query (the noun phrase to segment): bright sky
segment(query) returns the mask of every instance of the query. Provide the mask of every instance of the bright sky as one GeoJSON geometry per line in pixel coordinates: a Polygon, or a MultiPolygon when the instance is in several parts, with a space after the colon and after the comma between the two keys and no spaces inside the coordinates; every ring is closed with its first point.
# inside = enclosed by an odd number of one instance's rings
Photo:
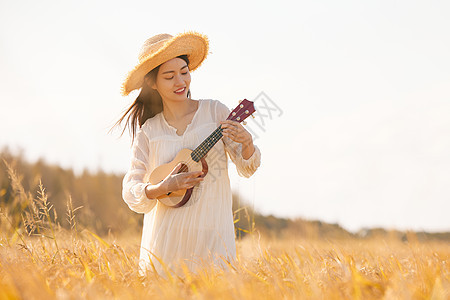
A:
{"type": "Polygon", "coordinates": [[[262,213],[288,217],[300,217],[338,223],[350,230],[376,226],[391,228],[438,231],[450,230],[450,1],[228,1],[218,4],[207,1],[79,1],[0,1],[0,148],[7,145],[14,150],[23,149],[26,157],[32,161],[44,156],[46,161],[81,171],[85,168],[124,174],[129,165],[130,141],[128,137],[118,138],[118,133],[108,134],[109,128],[138,94],[121,97],[120,86],[127,73],[137,62],[137,56],[143,41],[158,33],[176,33],[193,30],[209,36],[211,53],[201,68],[192,73],[192,97],[219,99],[232,109],[242,97],[255,101],[256,108],[266,117],[254,119],[265,124],[259,128],[252,120],[247,125],[256,134],[255,141],[262,151],[262,166],[252,179],[239,178],[231,166],[230,173],[233,186],[245,200],[262,213]],[[264,99],[274,109],[272,117],[263,106],[264,99]],[[263,91],[268,98],[256,98],[263,91]]]}

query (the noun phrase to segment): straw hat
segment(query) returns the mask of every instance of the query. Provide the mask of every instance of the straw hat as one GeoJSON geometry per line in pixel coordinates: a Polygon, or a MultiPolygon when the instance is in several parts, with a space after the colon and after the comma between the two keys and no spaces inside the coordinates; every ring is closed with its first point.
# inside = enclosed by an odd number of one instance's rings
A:
{"type": "Polygon", "coordinates": [[[208,53],[209,43],[208,38],[204,35],[194,32],[187,32],[173,36],[169,34],[160,34],[147,39],[144,43],[139,54],[139,62],[129,74],[122,85],[122,95],[126,96],[133,90],[141,88],[144,80],[144,76],[150,71],[156,67],[171,59],[181,55],[187,55],[189,59],[189,70],[192,71],[199,67],[206,57],[208,53]]]}

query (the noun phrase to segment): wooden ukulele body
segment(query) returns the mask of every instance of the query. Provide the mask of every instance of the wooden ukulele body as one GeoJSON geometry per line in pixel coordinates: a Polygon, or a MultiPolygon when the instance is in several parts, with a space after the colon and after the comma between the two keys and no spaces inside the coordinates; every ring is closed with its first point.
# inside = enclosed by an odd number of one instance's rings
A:
{"type": "MultiPolygon", "coordinates": [[[[203,157],[198,163],[192,159],[191,155],[193,151],[189,149],[181,149],[177,154],[175,158],[170,162],[162,165],[154,169],[150,176],[149,181],[152,184],[157,184],[165,179],[179,163],[183,164],[178,173],[187,172],[199,171],[203,171],[202,178],[206,175],[208,171],[208,167],[206,162],[203,157]]],[[[167,206],[176,208],[184,205],[189,199],[192,193],[193,188],[174,191],[167,194],[162,195],[158,197],[158,200],[167,206]]]]}

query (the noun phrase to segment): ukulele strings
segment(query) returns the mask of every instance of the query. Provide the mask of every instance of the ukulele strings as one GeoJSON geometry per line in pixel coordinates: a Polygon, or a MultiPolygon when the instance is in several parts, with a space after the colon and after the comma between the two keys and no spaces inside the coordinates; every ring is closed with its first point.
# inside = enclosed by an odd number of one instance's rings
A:
{"type": "MultiPolygon", "coordinates": [[[[189,170],[200,162],[201,158],[203,158],[206,153],[204,155],[203,154],[197,163],[194,159],[193,159],[183,164],[182,169],[181,167],[178,173],[184,172],[188,172],[189,170]]],[[[223,136],[222,134],[222,130],[216,130],[220,128],[219,126],[208,138],[212,137],[213,138],[218,138],[217,141],[223,136]]],[[[199,147],[202,152],[198,152],[198,154],[199,156],[205,149],[205,145],[202,146],[203,142],[199,147]]],[[[195,150],[192,152],[193,153],[195,150]]],[[[195,155],[197,156],[196,154],[193,155],[195,155]]]]}
{"type": "Polygon", "coordinates": [[[194,157],[191,156],[194,161],[198,162],[203,156],[207,154],[212,147],[218,142],[223,135],[222,134],[223,128],[222,130],[221,125],[213,132],[213,133],[200,144],[197,148],[193,150],[193,154],[192,154],[194,157]]]}

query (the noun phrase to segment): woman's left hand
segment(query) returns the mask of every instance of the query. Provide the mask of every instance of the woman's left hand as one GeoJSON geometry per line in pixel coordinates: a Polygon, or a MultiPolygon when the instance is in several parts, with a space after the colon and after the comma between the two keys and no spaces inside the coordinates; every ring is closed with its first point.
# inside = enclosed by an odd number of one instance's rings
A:
{"type": "Polygon", "coordinates": [[[253,143],[251,134],[238,122],[236,121],[226,120],[221,122],[223,136],[227,137],[234,141],[235,142],[240,143],[246,145],[251,144],[253,143]]]}
{"type": "Polygon", "coordinates": [[[253,143],[252,136],[239,122],[230,120],[226,120],[221,122],[221,126],[223,135],[224,136],[229,138],[235,142],[242,144],[242,157],[247,160],[252,156],[255,150],[253,143]]]}

